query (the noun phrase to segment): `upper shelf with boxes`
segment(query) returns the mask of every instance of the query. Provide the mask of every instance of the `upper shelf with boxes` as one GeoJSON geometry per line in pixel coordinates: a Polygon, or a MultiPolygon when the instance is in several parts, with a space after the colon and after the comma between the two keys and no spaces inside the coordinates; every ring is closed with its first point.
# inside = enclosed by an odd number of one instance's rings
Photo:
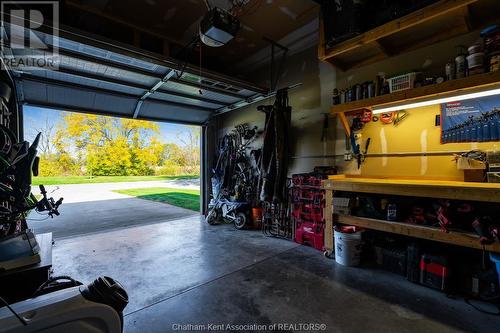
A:
{"type": "Polygon", "coordinates": [[[388,76],[384,73],[379,73],[374,80],[355,84],[340,89],[336,87],[333,92],[331,113],[350,112],[365,109],[372,109],[382,113],[385,109],[389,112],[395,109],[409,108],[440,103],[435,101],[440,98],[460,99],[459,95],[478,93],[488,89],[500,88],[500,25],[494,25],[481,31],[481,38],[475,44],[468,47],[462,46],[457,47],[456,56],[443,66],[442,74],[436,75],[427,72],[425,68],[413,70],[407,73],[388,76]]]}
{"type": "Polygon", "coordinates": [[[320,40],[318,48],[318,57],[323,61],[329,62],[342,70],[346,70],[362,66],[429,45],[485,27],[499,18],[494,14],[499,10],[495,1],[483,0],[435,0],[413,1],[357,1],[344,0],[340,1],[323,1],[321,8],[320,23],[320,40]]]}

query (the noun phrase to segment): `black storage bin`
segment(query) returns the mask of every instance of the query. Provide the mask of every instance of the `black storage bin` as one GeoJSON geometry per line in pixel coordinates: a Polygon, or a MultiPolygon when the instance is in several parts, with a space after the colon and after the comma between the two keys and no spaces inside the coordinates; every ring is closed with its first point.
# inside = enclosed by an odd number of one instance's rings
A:
{"type": "Polygon", "coordinates": [[[383,269],[399,275],[406,276],[407,266],[407,256],[406,249],[398,248],[392,248],[376,247],[377,259],[377,264],[383,269]]]}
{"type": "Polygon", "coordinates": [[[439,0],[314,0],[320,4],[324,22],[325,39],[327,48],[346,40],[354,37],[370,29],[406,15],[412,12],[434,3],[439,0]]]}
{"type": "Polygon", "coordinates": [[[420,267],[419,269],[420,264],[421,254],[420,247],[415,243],[410,243],[407,247],[407,279],[412,282],[419,283],[420,279],[420,267]]]}
{"type": "Polygon", "coordinates": [[[353,37],[361,33],[366,30],[366,21],[363,17],[364,9],[364,5],[361,1],[345,0],[341,0],[337,1],[322,1],[321,6],[321,11],[323,15],[325,35],[325,38],[328,48],[336,44],[353,37]]]}

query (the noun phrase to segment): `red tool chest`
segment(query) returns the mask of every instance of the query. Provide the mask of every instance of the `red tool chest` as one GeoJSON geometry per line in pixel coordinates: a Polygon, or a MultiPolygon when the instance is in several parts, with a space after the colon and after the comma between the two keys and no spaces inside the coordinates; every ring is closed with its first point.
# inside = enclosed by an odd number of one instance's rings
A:
{"type": "Polygon", "coordinates": [[[325,195],[324,190],[321,189],[321,181],[327,178],[326,175],[311,173],[301,174],[292,175],[292,215],[294,222],[295,235],[294,238],[295,242],[315,248],[322,251],[324,247],[324,236],[325,222],[324,217],[325,195]]]}

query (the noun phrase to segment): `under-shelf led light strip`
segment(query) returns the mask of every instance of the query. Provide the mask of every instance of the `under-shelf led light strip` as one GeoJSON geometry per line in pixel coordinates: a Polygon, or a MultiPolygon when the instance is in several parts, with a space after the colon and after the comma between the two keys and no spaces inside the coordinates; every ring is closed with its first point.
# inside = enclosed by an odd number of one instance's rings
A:
{"type": "Polygon", "coordinates": [[[374,108],[373,114],[377,114],[391,112],[406,109],[416,108],[444,103],[448,103],[482,97],[491,96],[500,94],[500,88],[496,89],[478,92],[460,95],[435,99],[413,103],[403,104],[396,106],[374,108]]]}

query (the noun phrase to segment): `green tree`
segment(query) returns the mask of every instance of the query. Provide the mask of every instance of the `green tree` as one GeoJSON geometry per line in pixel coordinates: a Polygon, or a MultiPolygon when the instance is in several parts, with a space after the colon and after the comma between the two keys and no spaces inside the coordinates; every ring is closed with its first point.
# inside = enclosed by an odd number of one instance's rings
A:
{"type": "Polygon", "coordinates": [[[163,163],[170,162],[181,166],[186,165],[187,162],[184,150],[178,145],[174,143],[168,143],[163,145],[162,156],[162,161],[163,163]]]}
{"type": "Polygon", "coordinates": [[[146,175],[153,174],[155,169],[159,162],[162,148],[159,138],[159,128],[157,124],[151,122],[94,115],[71,113],[65,113],[55,136],[55,146],[59,153],[73,151],[80,162],[85,162],[87,173],[94,175],[146,175]]]}
{"type": "Polygon", "coordinates": [[[40,124],[41,128],[36,128],[37,132],[43,132],[43,137],[39,151],[41,156],[40,171],[40,176],[91,175],[168,175],[199,174],[200,156],[200,128],[193,126],[188,127],[187,132],[177,132],[177,143],[163,144],[160,140],[159,126],[155,123],[146,121],[64,112],[60,121],[56,126],[48,120],[40,124]]]}
{"type": "Polygon", "coordinates": [[[182,144],[182,148],[185,158],[185,165],[188,166],[196,167],[200,165],[200,128],[196,126],[189,126],[186,131],[181,132],[177,133],[178,139],[182,144]]]}

